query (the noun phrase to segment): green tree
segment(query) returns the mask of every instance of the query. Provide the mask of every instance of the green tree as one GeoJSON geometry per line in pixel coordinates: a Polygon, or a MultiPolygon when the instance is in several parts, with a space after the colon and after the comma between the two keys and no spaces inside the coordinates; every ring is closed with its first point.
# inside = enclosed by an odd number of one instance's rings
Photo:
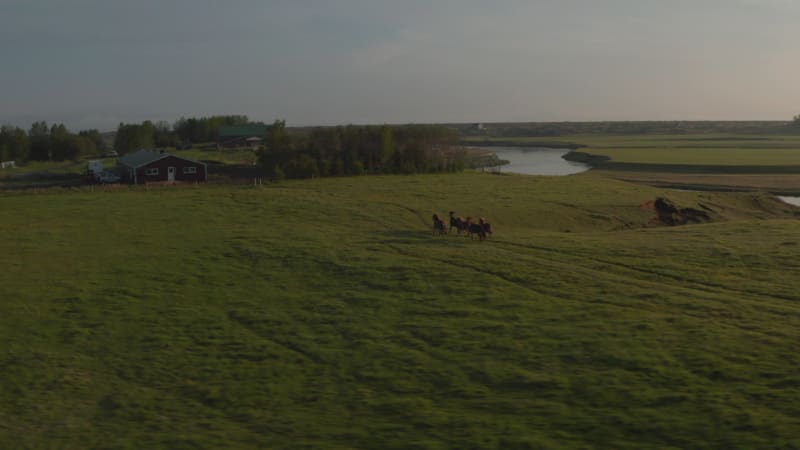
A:
{"type": "Polygon", "coordinates": [[[142,149],[153,148],[155,144],[155,127],[151,121],[146,121],[140,125],[134,124],[119,124],[115,138],[114,145],[116,150],[121,153],[126,153],[136,151],[142,149]]]}
{"type": "Polygon", "coordinates": [[[30,141],[26,132],[22,128],[15,127],[13,135],[13,142],[11,148],[11,157],[16,160],[23,160],[21,161],[27,160],[30,149],[30,141]]]}
{"type": "Polygon", "coordinates": [[[251,123],[246,115],[229,115],[225,116],[216,116],[196,118],[186,118],[182,117],[175,122],[173,129],[179,141],[196,143],[213,141],[217,139],[217,135],[220,127],[225,126],[229,126],[246,125],[251,123]]]}
{"type": "Polygon", "coordinates": [[[71,133],[62,123],[51,127],[50,134],[50,159],[57,161],[73,160],[74,161],[78,160],[81,155],[92,155],[96,154],[97,150],[96,146],[90,138],[71,133]]]}
{"type": "Polygon", "coordinates": [[[38,122],[34,122],[31,126],[29,134],[32,138],[33,137],[49,136],[49,129],[45,121],[38,122]]]}
{"type": "Polygon", "coordinates": [[[42,161],[51,159],[50,136],[50,130],[48,127],[46,122],[43,121],[39,122],[34,122],[31,126],[29,133],[30,142],[30,146],[28,155],[28,159],[42,161]]]}
{"type": "Polygon", "coordinates": [[[285,179],[285,175],[283,170],[282,170],[280,166],[276,165],[272,168],[271,174],[272,180],[277,182],[282,181],[285,179]]]}
{"type": "Polygon", "coordinates": [[[0,161],[5,161],[10,159],[14,159],[11,155],[11,146],[14,139],[14,128],[7,125],[3,125],[0,129],[0,161]]]}
{"type": "Polygon", "coordinates": [[[395,147],[392,128],[388,126],[383,126],[382,131],[381,168],[385,171],[391,167],[395,152],[395,147]]]}
{"type": "Polygon", "coordinates": [[[794,116],[792,124],[793,126],[800,127],[800,114],[794,116]]]}
{"type": "Polygon", "coordinates": [[[63,124],[53,124],[50,129],[50,137],[49,144],[48,159],[58,161],[62,161],[69,158],[73,150],[67,148],[69,144],[67,139],[69,134],[66,128],[63,124]]]}
{"type": "Polygon", "coordinates": [[[97,151],[97,152],[104,153],[107,151],[107,146],[104,139],[99,130],[95,129],[91,129],[87,130],[83,130],[78,133],[79,136],[86,138],[92,141],[97,151]]]}
{"type": "Polygon", "coordinates": [[[160,121],[154,124],[154,142],[155,146],[160,148],[165,147],[177,147],[181,144],[177,134],[174,132],[168,122],[164,121],[160,121]]]}
{"type": "Polygon", "coordinates": [[[278,178],[274,168],[283,168],[292,160],[294,155],[292,139],[288,133],[284,120],[276,120],[269,129],[262,148],[258,151],[257,155],[259,164],[263,169],[268,170],[271,177],[278,178]]]}
{"type": "Polygon", "coordinates": [[[0,128],[0,160],[4,161],[9,160],[22,161],[27,157],[28,149],[28,141],[27,134],[22,130],[17,127],[15,127],[5,125],[0,128]]]}
{"type": "Polygon", "coordinates": [[[365,170],[363,162],[360,160],[353,160],[350,167],[349,168],[349,174],[359,176],[364,174],[365,170]]]}
{"type": "Polygon", "coordinates": [[[50,133],[51,137],[62,137],[67,135],[68,134],[68,130],[66,128],[63,123],[58,125],[54,124],[53,124],[50,130],[50,133]]]}
{"type": "Polygon", "coordinates": [[[415,173],[457,171],[463,168],[464,151],[456,145],[458,138],[457,131],[448,127],[411,125],[397,127],[385,126],[353,126],[318,128],[312,130],[306,135],[290,135],[284,121],[277,121],[272,125],[266,138],[264,147],[258,152],[260,167],[274,178],[278,167],[287,178],[298,178],[322,176],[360,175],[371,173],[415,173]]]}

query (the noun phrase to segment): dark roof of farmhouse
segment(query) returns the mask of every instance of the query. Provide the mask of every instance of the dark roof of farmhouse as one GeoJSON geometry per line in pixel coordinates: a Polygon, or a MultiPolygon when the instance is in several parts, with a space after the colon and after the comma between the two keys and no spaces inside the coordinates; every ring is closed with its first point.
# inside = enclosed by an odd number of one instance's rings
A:
{"type": "Polygon", "coordinates": [[[202,162],[164,152],[153,150],[140,150],[130,154],[128,154],[118,158],[117,162],[122,165],[132,168],[137,168],[151,163],[167,157],[171,156],[205,166],[206,164],[202,162]]]}
{"type": "Polygon", "coordinates": [[[219,128],[218,135],[220,137],[262,137],[266,135],[269,127],[265,125],[242,125],[240,126],[224,126],[219,128]]]}

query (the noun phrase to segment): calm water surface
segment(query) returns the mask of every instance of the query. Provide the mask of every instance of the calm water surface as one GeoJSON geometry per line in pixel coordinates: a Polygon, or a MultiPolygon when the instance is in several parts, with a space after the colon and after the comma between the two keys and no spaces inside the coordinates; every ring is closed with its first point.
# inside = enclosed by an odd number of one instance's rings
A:
{"type": "Polygon", "coordinates": [[[790,196],[779,196],[778,198],[787,203],[800,207],[800,197],[790,196]]]}
{"type": "Polygon", "coordinates": [[[570,151],[563,149],[510,147],[475,147],[493,152],[502,160],[508,160],[510,164],[498,167],[500,171],[506,173],[514,173],[532,175],[541,175],[560,176],[578,173],[589,170],[590,166],[580,163],[568,161],[561,157],[570,151]]]}

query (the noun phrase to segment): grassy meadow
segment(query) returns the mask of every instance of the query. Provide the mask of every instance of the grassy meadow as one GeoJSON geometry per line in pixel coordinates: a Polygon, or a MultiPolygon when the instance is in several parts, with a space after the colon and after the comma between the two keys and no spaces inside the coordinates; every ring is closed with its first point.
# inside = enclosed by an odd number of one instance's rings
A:
{"type": "Polygon", "coordinates": [[[0,448],[488,448],[492,449],[641,448],[800,448],[800,241],[800,211],[767,195],[677,192],[617,181],[590,174],[557,178],[469,174],[321,179],[253,187],[204,185],[176,187],[0,193],[0,339],[0,448]],[[496,231],[485,243],[455,235],[435,236],[430,231],[431,214],[485,216],[496,231]],[[650,226],[655,213],[640,205],[663,195],[680,206],[707,210],[714,222],[680,227],[650,226]]]}

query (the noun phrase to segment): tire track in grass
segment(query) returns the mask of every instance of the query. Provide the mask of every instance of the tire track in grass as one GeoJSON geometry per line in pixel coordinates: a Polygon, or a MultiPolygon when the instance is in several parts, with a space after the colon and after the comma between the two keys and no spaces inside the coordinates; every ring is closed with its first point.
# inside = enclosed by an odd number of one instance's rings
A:
{"type": "MultiPolygon", "coordinates": [[[[627,274],[602,270],[596,268],[563,262],[559,262],[529,254],[521,254],[514,252],[510,252],[514,258],[541,265],[548,264],[552,267],[559,266],[564,270],[574,272],[583,271],[588,275],[582,275],[578,278],[595,279],[605,278],[611,281],[617,281],[619,285],[635,287],[647,292],[668,294],[670,298],[667,304],[660,300],[660,304],[683,308],[684,314],[703,319],[707,319],[709,313],[721,313],[729,315],[733,312],[732,307],[736,302],[746,303],[764,312],[768,312],[784,318],[788,315],[800,317],[800,312],[791,308],[777,309],[774,306],[766,309],[763,301],[756,301],[751,298],[731,294],[722,290],[716,291],[709,289],[696,289],[690,286],[667,284],[654,280],[632,277],[627,274]],[[700,300],[701,304],[696,301],[686,301],[681,299],[700,300]]],[[[633,305],[652,306],[652,302],[642,300],[645,298],[651,300],[656,296],[641,297],[641,294],[624,296],[628,301],[624,304],[603,301],[602,303],[628,308],[636,307],[633,305]]],[[[748,315],[737,308],[733,315],[738,318],[748,315]]],[[[740,329],[751,329],[741,324],[736,324],[740,329]]]]}
{"type": "MultiPolygon", "coordinates": [[[[527,244],[523,244],[501,240],[493,240],[503,245],[518,247],[540,251],[552,254],[557,254],[561,257],[567,256],[579,262],[588,260],[596,263],[602,265],[624,269],[629,272],[639,273],[663,278],[685,284],[692,285],[692,289],[700,291],[719,294],[728,293],[733,293],[750,297],[754,295],[774,300],[779,300],[795,302],[800,301],[800,296],[791,296],[779,294],[775,294],[752,290],[740,290],[734,289],[722,284],[697,280],[647,269],[640,268],[632,265],[610,261],[594,257],[586,256],[568,255],[550,248],[527,244]]],[[[640,280],[642,278],[632,278],[640,280]]]]}
{"type": "MultiPolygon", "coordinates": [[[[704,320],[708,319],[708,314],[715,311],[727,313],[731,311],[731,301],[751,303],[765,311],[763,303],[736,296],[732,299],[722,290],[716,291],[712,289],[696,289],[682,285],[666,284],[657,281],[628,276],[622,273],[605,271],[577,264],[556,261],[527,253],[510,252],[519,261],[528,261],[542,267],[549,267],[553,271],[567,270],[573,272],[580,271],[586,274],[577,278],[595,279],[600,277],[607,279],[611,276],[618,284],[637,287],[645,291],[665,293],[669,291],[671,299],[668,304],[674,307],[681,308],[683,313],[689,316],[704,320]],[[680,301],[681,298],[701,300],[704,307],[700,308],[696,302],[680,301]],[[698,291],[704,294],[698,296],[698,291]]],[[[566,297],[563,292],[554,292],[550,290],[536,289],[526,282],[508,276],[501,272],[488,269],[484,266],[477,266],[466,263],[458,266],[480,273],[493,276],[518,287],[553,301],[562,302],[566,300],[586,304],[572,295],[566,297]]],[[[641,310],[645,308],[652,310],[652,302],[643,301],[640,297],[627,296],[625,304],[606,301],[599,302],[607,305],[625,309],[641,310]]],[[[450,264],[448,259],[431,257],[430,255],[419,255],[394,245],[386,245],[404,256],[450,264]]],[[[753,331],[751,327],[744,324],[729,322],[729,324],[743,330],[753,331]]],[[[769,312],[785,317],[788,311],[778,311],[773,308],[769,312]]],[[[509,243],[513,247],[530,248],[525,245],[509,243]]],[[[539,248],[549,253],[554,253],[548,248],[539,248]]],[[[800,313],[792,310],[789,314],[796,315],[800,313]]],[[[593,299],[590,303],[599,303],[593,299]]]]}
{"type": "MultiPolygon", "coordinates": [[[[642,287],[641,283],[646,283],[653,286],[657,290],[663,292],[668,287],[673,293],[701,299],[707,302],[712,301],[724,311],[730,311],[732,301],[745,303],[754,308],[777,315],[783,318],[787,316],[800,318],[800,310],[793,308],[795,300],[781,296],[761,292],[731,289],[718,284],[710,283],[706,285],[700,282],[686,282],[686,279],[643,269],[639,270],[635,267],[629,265],[601,260],[596,258],[571,256],[578,262],[574,265],[565,263],[561,264],[570,270],[575,270],[581,262],[586,260],[612,267],[627,269],[627,272],[601,270],[582,266],[586,270],[593,271],[606,277],[613,273],[629,283],[634,280],[642,287]],[[673,281],[677,281],[681,284],[669,284],[637,277],[628,277],[626,273],[641,273],[651,275],[660,276],[673,281]],[[793,301],[792,305],[778,304],[773,303],[775,299],[793,301]],[[761,299],[753,299],[754,295],[761,299]],[[708,295],[697,295],[703,293],[708,295]]],[[[553,254],[554,250],[546,248],[506,242],[507,245],[529,248],[535,248],[553,254]]],[[[680,304],[690,309],[697,309],[696,304],[687,302],[680,304]]],[[[554,263],[547,258],[543,260],[554,263]]]]}
{"type": "MultiPolygon", "coordinates": [[[[554,302],[562,302],[566,300],[574,302],[579,302],[579,300],[572,297],[565,297],[559,292],[554,292],[550,290],[537,289],[522,280],[513,278],[502,272],[489,269],[484,266],[477,266],[467,263],[462,263],[455,267],[466,269],[482,274],[491,276],[499,279],[505,282],[554,302]]],[[[428,255],[419,255],[393,244],[386,244],[386,247],[404,256],[420,260],[433,261],[446,265],[452,265],[452,261],[445,258],[439,258],[428,255]]],[[[570,269],[575,269],[571,265],[570,269]]]]}
{"type": "MultiPolygon", "coordinates": [[[[631,296],[625,297],[626,303],[617,303],[611,302],[606,298],[602,300],[583,300],[572,295],[566,297],[560,292],[552,292],[533,288],[528,284],[514,279],[496,271],[488,270],[483,266],[476,266],[468,264],[458,266],[481,274],[493,276],[524,290],[531,292],[549,301],[553,306],[569,302],[578,307],[589,305],[603,305],[621,310],[664,314],[663,310],[653,308],[653,303],[631,296]]],[[[680,298],[690,298],[701,299],[706,307],[712,302],[717,306],[712,309],[726,312],[730,311],[730,306],[720,302],[720,298],[691,296],[685,294],[696,294],[691,289],[678,286],[671,286],[673,293],[669,302],[658,302],[662,305],[680,309],[682,314],[701,321],[708,321],[709,307],[701,308],[696,303],[679,301],[680,298]]],[[[620,274],[611,274],[623,284],[632,285],[639,283],[639,287],[648,287],[653,286],[655,291],[664,292],[664,285],[657,282],[626,277],[620,274]]],[[[388,246],[403,256],[443,263],[451,262],[442,258],[435,258],[428,255],[417,255],[393,245],[388,246]]],[[[554,264],[574,271],[579,269],[593,276],[601,275],[605,278],[610,274],[589,268],[560,263],[554,264]]],[[[726,321],[727,325],[733,328],[750,332],[756,331],[751,326],[731,321],[726,321]]],[[[553,261],[541,258],[533,258],[539,262],[543,261],[552,265],[553,261]]],[[[759,334],[769,335],[769,332],[759,332],[759,334]]],[[[520,257],[515,252],[514,257],[520,257]]]]}
{"type": "MultiPolygon", "coordinates": [[[[421,212],[413,208],[397,203],[388,202],[385,201],[377,203],[397,208],[410,213],[419,219],[420,223],[426,226],[426,227],[430,225],[421,212]]],[[[387,227],[388,224],[387,221],[378,218],[382,226],[387,227]]]]}
{"type": "MultiPolygon", "coordinates": [[[[652,296],[642,297],[638,295],[624,295],[620,297],[605,295],[599,295],[583,301],[573,296],[567,297],[559,295],[557,299],[594,305],[600,304],[620,310],[663,314],[665,307],[680,310],[681,314],[699,321],[708,321],[710,316],[722,318],[725,326],[748,333],[755,333],[772,341],[776,338],[787,339],[786,335],[776,335],[769,329],[754,325],[748,318],[747,312],[738,307],[737,302],[746,302],[763,312],[775,314],[785,321],[788,311],[779,311],[774,308],[764,308],[763,302],[752,301],[748,298],[726,296],[725,293],[705,290],[701,294],[689,287],[677,285],[666,285],[659,282],[630,277],[617,273],[612,273],[582,266],[560,263],[534,256],[526,255],[528,261],[543,262],[551,267],[560,266],[572,272],[580,271],[586,273],[588,277],[614,278],[621,286],[635,286],[643,290],[661,294],[661,297],[652,296]]],[[[793,310],[788,315],[800,318],[800,312],[793,310]]],[[[519,253],[512,253],[515,258],[521,259],[519,253]]]]}
{"type": "Polygon", "coordinates": [[[324,360],[318,356],[304,350],[298,346],[285,343],[266,335],[259,331],[256,327],[239,317],[234,313],[228,312],[227,316],[229,320],[233,321],[252,335],[278,347],[287,350],[292,353],[297,355],[314,363],[322,365],[327,364],[324,360]]]}
{"type": "MultiPolygon", "coordinates": [[[[527,261],[535,264],[539,267],[547,267],[551,269],[547,272],[556,273],[565,269],[571,271],[581,270],[586,272],[586,278],[591,279],[600,274],[606,276],[610,273],[585,266],[571,264],[533,255],[529,253],[520,253],[506,250],[518,261],[527,261]]],[[[531,285],[523,281],[509,276],[499,271],[488,269],[484,266],[477,266],[467,263],[462,263],[457,266],[462,267],[497,277],[507,282],[524,288],[535,293],[563,300],[563,292],[557,292],[534,289],[531,285]]],[[[453,261],[443,258],[436,258],[427,254],[421,255],[402,249],[396,245],[388,244],[386,246],[401,254],[419,259],[426,259],[450,265],[453,261]]],[[[638,278],[632,278],[618,273],[613,275],[620,281],[630,284],[634,282],[639,283],[637,287],[648,289],[654,286],[662,288],[663,284],[638,278]]],[[[681,290],[691,291],[691,289],[676,287],[681,290]]]]}

